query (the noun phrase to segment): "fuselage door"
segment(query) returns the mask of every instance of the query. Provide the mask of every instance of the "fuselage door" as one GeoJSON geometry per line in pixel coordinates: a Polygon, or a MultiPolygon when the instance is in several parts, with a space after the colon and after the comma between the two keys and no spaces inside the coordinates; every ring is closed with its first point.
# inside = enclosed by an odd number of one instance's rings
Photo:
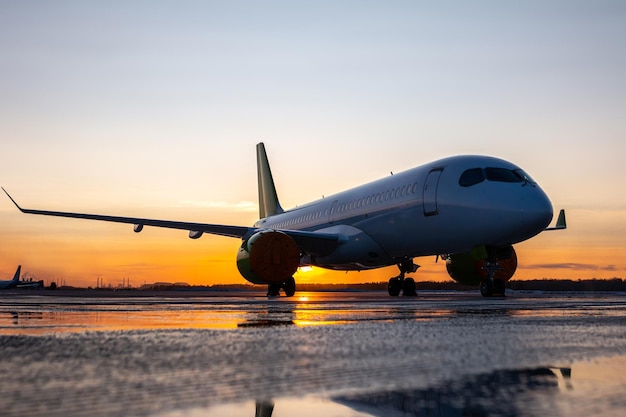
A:
{"type": "Polygon", "coordinates": [[[437,168],[431,170],[428,174],[424,183],[423,192],[423,203],[424,215],[427,216],[438,215],[437,196],[437,192],[439,179],[442,172],[444,168],[437,168]]]}
{"type": "Polygon", "coordinates": [[[338,200],[334,200],[336,201],[333,201],[332,205],[328,214],[328,222],[331,223],[337,218],[337,212],[338,200]]]}

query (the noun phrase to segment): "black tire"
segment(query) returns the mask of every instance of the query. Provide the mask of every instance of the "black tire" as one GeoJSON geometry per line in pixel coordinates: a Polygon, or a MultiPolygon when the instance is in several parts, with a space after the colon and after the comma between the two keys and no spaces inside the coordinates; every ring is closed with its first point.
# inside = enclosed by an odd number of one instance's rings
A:
{"type": "Polygon", "coordinates": [[[505,296],[505,283],[503,280],[497,279],[495,280],[494,281],[493,295],[505,296]]]}
{"type": "Polygon", "coordinates": [[[410,278],[406,278],[403,283],[402,288],[403,286],[403,295],[406,296],[410,296],[412,297],[417,296],[416,289],[416,285],[414,279],[410,278]]]}
{"type": "Polygon", "coordinates": [[[292,276],[290,278],[286,280],[283,287],[285,292],[286,297],[293,297],[296,291],[296,285],[295,280],[292,276]]]}
{"type": "Polygon", "coordinates": [[[269,284],[268,287],[268,291],[267,296],[270,297],[276,297],[280,295],[281,284],[269,284]]]}
{"type": "Polygon", "coordinates": [[[390,296],[394,296],[395,297],[399,295],[401,290],[401,284],[399,279],[397,278],[392,278],[389,280],[388,287],[388,292],[390,296]]]}
{"type": "Polygon", "coordinates": [[[493,296],[493,287],[490,280],[487,279],[480,282],[480,291],[482,296],[485,297],[489,297],[493,296]]]}

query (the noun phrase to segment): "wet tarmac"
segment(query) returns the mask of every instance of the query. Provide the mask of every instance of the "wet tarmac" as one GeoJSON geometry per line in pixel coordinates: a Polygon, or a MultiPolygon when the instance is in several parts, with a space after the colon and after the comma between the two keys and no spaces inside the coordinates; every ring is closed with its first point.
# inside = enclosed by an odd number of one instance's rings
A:
{"type": "Polygon", "coordinates": [[[391,298],[382,292],[298,293],[292,298],[267,299],[261,293],[227,292],[140,297],[122,293],[79,294],[26,291],[3,291],[0,295],[0,416],[338,416],[623,416],[626,411],[626,294],[551,294],[512,292],[505,298],[484,299],[474,292],[423,292],[416,298],[391,298]]]}

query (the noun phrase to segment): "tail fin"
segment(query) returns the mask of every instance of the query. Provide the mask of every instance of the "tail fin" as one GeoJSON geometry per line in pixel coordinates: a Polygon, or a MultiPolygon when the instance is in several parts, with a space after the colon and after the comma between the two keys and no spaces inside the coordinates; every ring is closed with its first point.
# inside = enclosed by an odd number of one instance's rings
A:
{"type": "Polygon", "coordinates": [[[21,265],[19,265],[12,280],[14,282],[19,282],[20,275],[21,271],[21,265]]]}
{"type": "Polygon", "coordinates": [[[263,143],[259,143],[256,148],[257,152],[257,165],[258,183],[259,205],[259,215],[261,219],[284,211],[280,205],[277,195],[269,163],[263,143]]]}

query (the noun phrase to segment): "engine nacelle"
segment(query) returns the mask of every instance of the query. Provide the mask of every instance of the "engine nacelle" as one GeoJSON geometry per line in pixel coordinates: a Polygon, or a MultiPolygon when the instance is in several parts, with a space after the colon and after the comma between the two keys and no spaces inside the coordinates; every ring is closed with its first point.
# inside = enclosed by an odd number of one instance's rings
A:
{"type": "Polygon", "coordinates": [[[256,233],[242,243],[237,255],[237,267],[242,276],[251,283],[257,284],[282,283],[294,275],[300,263],[300,249],[294,240],[283,232],[272,230],[265,230],[256,233]]]}
{"type": "MultiPolygon", "coordinates": [[[[477,250],[467,253],[461,253],[449,255],[446,261],[446,265],[447,271],[450,277],[461,284],[468,285],[479,285],[482,281],[488,277],[487,264],[487,251],[482,248],[484,250],[477,250]]],[[[505,282],[509,280],[515,273],[517,266],[517,258],[515,250],[512,246],[498,248],[492,248],[497,261],[499,270],[495,271],[495,279],[505,282]]]]}

